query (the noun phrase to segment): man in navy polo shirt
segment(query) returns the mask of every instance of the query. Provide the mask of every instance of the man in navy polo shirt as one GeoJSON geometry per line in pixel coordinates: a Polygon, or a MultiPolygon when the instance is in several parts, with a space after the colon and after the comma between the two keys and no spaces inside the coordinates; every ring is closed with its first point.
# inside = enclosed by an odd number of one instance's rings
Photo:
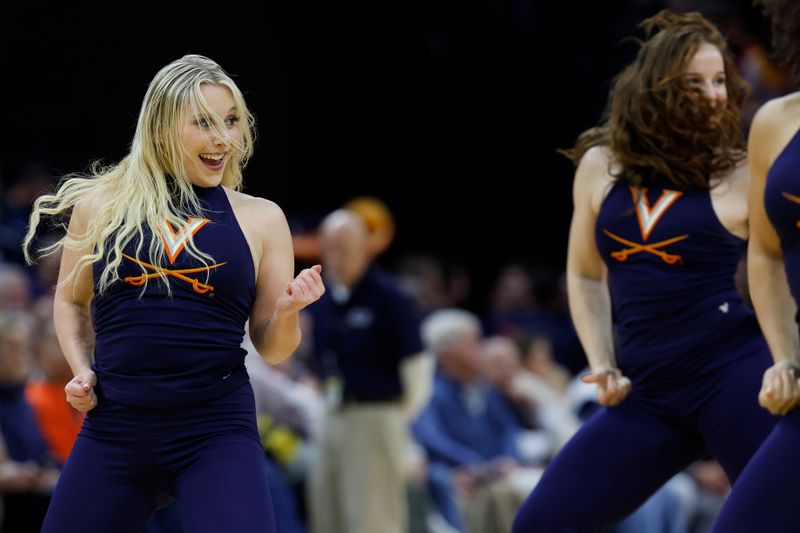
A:
{"type": "Polygon", "coordinates": [[[362,219],[352,211],[338,210],[326,217],[321,228],[322,249],[327,292],[310,310],[313,318],[314,354],[324,380],[329,407],[318,460],[312,469],[310,488],[311,529],[313,533],[405,533],[407,529],[406,476],[410,445],[408,422],[427,401],[430,388],[432,360],[422,355],[418,320],[410,299],[403,293],[392,276],[372,264],[368,231],[362,219]]]}

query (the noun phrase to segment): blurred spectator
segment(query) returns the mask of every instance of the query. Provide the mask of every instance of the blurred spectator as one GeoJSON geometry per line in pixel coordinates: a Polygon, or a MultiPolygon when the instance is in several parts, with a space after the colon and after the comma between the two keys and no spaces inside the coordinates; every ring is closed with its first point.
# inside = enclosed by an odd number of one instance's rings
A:
{"type": "Polygon", "coordinates": [[[24,269],[17,265],[9,263],[0,263],[0,310],[24,310],[28,308],[31,302],[31,293],[29,281],[24,269]]]}
{"type": "Polygon", "coordinates": [[[486,377],[499,389],[516,414],[522,426],[527,430],[521,436],[519,443],[520,452],[526,463],[542,464],[551,458],[572,436],[577,430],[580,424],[579,420],[572,414],[565,394],[545,379],[520,364],[521,353],[517,345],[508,338],[498,336],[487,339],[484,344],[484,363],[486,377]]]}
{"type": "Polygon", "coordinates": [[[5,509],[2,528],[3,533],[31,533],[39,531],[49,503],[50,496],[58,478],[58,470],[38,426],[33,412],[24,395],[25,384],[32,367],[31,352],[31,339],[33,332],[33,319],[26,311],[0,311],[0,436],[5,448],[5,457],[0,459],[0,485],[5,509]]]}
{"type": "Polygon", "coordinates": [[[433,313],[423,323],[422,332],[426,348],[436,356],[438,368],[431,401],[413,425],[414,435],[428,454],[429,466],[428,479],[431,495],[438,509],[450,525],[460,531],[466,530],[484,533],[510,530],[514,514],[531,485],[518,494],[510,487],[510,479],[519,466],[517,443],[520,427],[514,413],[496,388],[482,378],[480,321],[473,314],[458,309],[445,309],[433,313]]]}
{"type": "Polygon", "coordinates": [[[53,299],[46,297],[37,302],[36,333],[33,339],[33,353],[37,364],[44,378],[27,382],[25,394],[27,400],[34,412],[38,424],[47,443],[50,454],[62,464],[65,464],[83,421],[83,414],[71,407],[66,401],[64,388],[73,376],[70,368],[60,348],[52,315],[53,299]]]}
{"type": "Polygon", "coordinates": [[[293,359],[289,359],[277,365],[269,365],[256,352],[247,335],[242,346],[247,350],[246,363],[254,391],[257,412],[269,414],[278,423],[285,425],[303,439],[314,440],[318,439],[324,413],[324,400],[316,383],[311,380],[298,380],[293,377],[292,366],[293,359]]]}
{"type": "Polygon", "coordinates": [[[422,356],[417,319],[410,300],[399,288],[395,279],[371,264],[373,254],[369,232],[363,220],[351,211],[339,210],[332,213],[322,222],[321,233],[326,293],[310,310],[313,320],[314,353],[324,380],[329,409],[321,440],[318,461],[311,470],[310,491],[311,528],[314,533],[405,533],[408,521],[406,489],[410,443],[407,425],[409,419],[427,400],[429,385],[429,358],[422,356]]]}
{"type": "Polygon", "coordinates": [[[522,352],[522,366],[528,371],[547,383],[551,387],[557,391],[565,391],[569,384],[571,379],[570,373],[558,364],[554,359],[552,342],[545,335],[535,335],[528,338],[523,337],[520,341],[522,352]]]}

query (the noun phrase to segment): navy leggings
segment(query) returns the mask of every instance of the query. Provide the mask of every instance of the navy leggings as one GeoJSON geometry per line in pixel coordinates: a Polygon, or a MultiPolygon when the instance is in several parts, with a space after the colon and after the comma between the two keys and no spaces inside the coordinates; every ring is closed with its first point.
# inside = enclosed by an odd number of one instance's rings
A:
{"type": "Polygon", "coordinates": [[[275,522],[264,470],[265,457],[258,438],[252,389],[249,382],[225,396],[203,404],[186,407],[143,408],[123,405],[101,397],[96,408],[89,413],[59,480],[41,532],[123,533],[140,531],[151,513],[174,497],[179,501],[180,518],[184,533],[227,532],[236,533],[275,532],[275,522]]]}
{"type": "Polygon", "coordinates": [[[714,533],[748,533],[756,531],[773,532],[800,532],[800,514],[795,507],[800,499],[800,453],[800,409],[795,409],[786,416],[781,418],[772,432],[742,473],[736,485],[726,501],[715,526],[714,533]]]}
{"type": "Polygon", "coordinates": [[[762,350],[687,382],[658,391],[635,385],[631,396],[616,407],[602,409],[587,422],[554,459],[516,517],[513,533],[579,533],[605,531],[639,507],[652,494],[674,475],[709,452],[718,460],[732,482],[736,480],[745,465],[774,426],[776,419],[758,405],[757,398],[763,372],[771,363],[768,352],[762,350]]]}

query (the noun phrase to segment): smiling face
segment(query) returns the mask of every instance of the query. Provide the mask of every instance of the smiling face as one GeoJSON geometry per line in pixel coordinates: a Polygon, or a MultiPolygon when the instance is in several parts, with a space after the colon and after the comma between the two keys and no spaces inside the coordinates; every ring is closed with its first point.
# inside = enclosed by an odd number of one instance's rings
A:
{"type": "Polygon", "coordinates": [[[728,98],[726,83],[725,63],[721,52],[714,44],[703,42],[687,64],[684,74],[684,79],[689,87],[694,91],[698,91],[710,100],[717,109],[723,108],[728,98]]]}
{"type": "Polygon", "coordinates": [[[205,188],[217,186],[221,183],[224,171],[232,158],[232,154],[242,140],[242,132],[240,126],[240,112],[230,90],[226,86],[206,83],[199,88],[213,116],[209,117],[198,109],[194,104],[187,106],[183,113],[180,130],[180,138],[183,149],[183,165],[187,177],[192,184],[205,188]]]}

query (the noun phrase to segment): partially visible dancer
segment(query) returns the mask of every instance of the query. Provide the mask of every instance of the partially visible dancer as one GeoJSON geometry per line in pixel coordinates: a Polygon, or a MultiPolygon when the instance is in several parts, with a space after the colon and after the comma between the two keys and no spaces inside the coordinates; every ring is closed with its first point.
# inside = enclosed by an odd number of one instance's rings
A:
{"type": "MultiPolygon", "coordinates": [[[[749,154],[751,175],[750,196],[750,224],[752,232],[748,255],[748,275],[753,304],[775,362],[764,374],[758,402],[773,414],[782,416],[776,427],[748,465],[723,507],[715,529],[719,533],[751,532],[756,531],[785,532],[800,531],[800,517],[796,510],[796,502],[800,496],[800,410],[796,409],[800,399],[798,376],[800,369],[800,343],[797,324],[800,295],[800,91],[767,102],[755,115],[749,135],[749,154]]],[[[783,63],[790,67],[796,82],[800,80],[800,3],[793,0],[759,0],[771,22],[775,52],[783,63]]]]}
{"type": "Polygon", "coordinates": [[[698,13],[680,14],[665,10],[641,23],[646,35],[636,59],[617,76],[612,89],[606,123],[581,135],[571,156],[578,164],[574,186],[574,209],[569,240],[567,268],[570,310],[592,371],[584,380],[596,384],[601,408],[555,457],[516,518],[514,532],[591,532],[605,530],[629,515],[670,478],[710,452],[717,459],[733,483],[776,422],[756,401],[761,375],[769,365],[769,351],[754,316],[735,288],[734,275],[748,235],[747,212],[748,173],[739,121],[744,89],[720,31],[698,13]],[[611,327],[617,332],[616,350],[611,327]]]}

